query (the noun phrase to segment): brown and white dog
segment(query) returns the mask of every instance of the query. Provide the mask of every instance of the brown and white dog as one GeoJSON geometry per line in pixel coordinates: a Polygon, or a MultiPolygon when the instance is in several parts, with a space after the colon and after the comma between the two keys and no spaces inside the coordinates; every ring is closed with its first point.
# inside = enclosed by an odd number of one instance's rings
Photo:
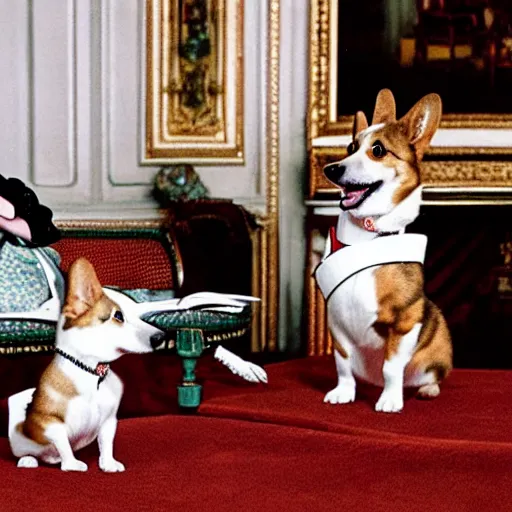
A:
{"type": "MultiPolygon", "coordinates": [[[[55,357],[41,376],[38,386],[21,392],[9,397],[9,439],[12,453],[19,458],[18,467],[37,467],[40,461],[50,464],[59,464],[64,471],[87,471],[87,465],[75,457],[74,452],[90,444],[97,439],[99,447],[99,467],[106,472],[124,472],[124,465],[113,458],[113,445],[117,424],[117,414],[123,391],[123,383],[109,367],[109,363],[128,353],[149,353],[164,342],[165,333],[140,319],[143,314],[152,311],[166,311],[182,307],[186,301],[192,305],[200,299],[233,307],[245,304],[250,297],[207,293],[192,295],[182,299],[144,303],[137,303],[121,291],[102,287],[91,263],[82,257],[73,262],[68,275],[68,289],[57,327],[55,357]]],[[[267,382],[267,376],[263,368],[244,360],[218,345],[214,356],[238,375],[252,382],[267,382]]]]}
{"type": "Polygon", "coordinates": [[[404,234],[405,227],[418,216],[421,201],[420,164],[440,121],[442,108],[440,97],[434,93],[424,96],[402,119],[396,120],[395,102],[391,92],[385,88],[378,95],[371,127],[361,111],[355,117],[352,142],[347,149],[350,156],[323,169],[328,179],[341,188],[341,211],[336,229],[328,240],[323,260],[315,272],[316,279],[327,301],[328,322],[335,341],[335,359],[338,376],[338,385],[326,395],[324,401],[333,404],[348,403],[355,399],[356,377],[384,388],[374,409],[385,412],[397,412],[403,409],[403,386],[417,387],[419,397],[434,398],[440,393],[439,384],[452,368],[452,351],[449,331],[440,310],[425,296],[422,266],[426,245],[426,236],[414,234],[404,234]]]}
{"type": "Polygon", "coordinates": [[[86,259],[82,258],[73,263],[70,269],[68,290],[64,307],[57,328],[56,355],[41,377],[37,388],[23,391],[9,398],[9,437],[12,453],[19,458],[18,467],[38,467],[38,460],[51,464],[60,463],[62,471],[87,471],[87,465],[75,457],[74,452],[98,439],[100,453],[99,465],[102,470],[108,472],[124,471],[124,465],[113,458],[113,444],[117,423],[116,417],[123,390],[122,382],[116,374],[108,369],[108,363],[127,353],[139,353],[150,352],[153,347],[162,343],[162,331],[146,323],[123,309],[116,299],[117,292],[102,288],[91,264],[86,259]]]}

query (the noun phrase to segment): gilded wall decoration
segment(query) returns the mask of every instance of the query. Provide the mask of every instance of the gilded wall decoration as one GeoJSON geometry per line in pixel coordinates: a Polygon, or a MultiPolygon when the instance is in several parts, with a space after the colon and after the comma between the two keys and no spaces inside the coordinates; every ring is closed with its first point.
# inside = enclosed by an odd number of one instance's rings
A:
{"type": "Polygon", "coordinates": [[[341,2],[337,0],[312,0],[310,16],[310,107],[311,111],[310,138],[331,134],[350,133],[353,113],[357,110],[372,109],[376,94],[380,88],[390,87],[400,101],[408,104],[429,92],[439,92],[445,104],[442,128],[512,128],[512,101],[509,94],[512,78],[508,70],[512,65],[512,53],[506,49],[505,43],[512,38],[512,7],[503,3],[495,3],[487,9],[475,2],[473,7],[462,8],[460,13],[445,7],[436,12],[435,24],[428,6],[423,6],[418,2],[397,2],[393,0],[372,0],[368,2],[341,2]],[[450,42],[447,28],[454,13],[463,23],[470,22],[476,26],[465,34],[464,44],[450,42]]]}
{"type": "Polygon", "coordinates": [[[205,164],[228,163],[243,163],[244,155],[243,132],[243,0],[146,0],[146,90],[145,105],[146,109],[144,162],[149,164],[183,161],[205,164]]]}
{"type": "Polygon", "coordinates": [[[427,92],[438,92],[443,100],[445,114],[423,167],[423,173],[426,192],[444,196],[443,201],[460,200],[460,194],[479,194],[478,202],[487,192],[491,197],[497,193],[510,202],[512,193],[512,102],[510,98],[512,55],[505,43],[512,40],[512,7],[498,2],[487,10],[475,5],[474,12],[464,14],[468,20],[476,20],[479,25],[467,42],[452,48],[449,42],[433,43],[425,31],[428,6],[423,2],[395,2],[391,0],[372,0],[362,3],[333,0],[312,0],[310,11],[310,58],[308,128],[308,144],[311,156],[310,199],[333,189],[323,176],[321,168],[324,164],[339,159],[350,139],[354,112],[361,109],[371,114],[378,89],[388,86],[395,93],[399,114],[427,92]]]}

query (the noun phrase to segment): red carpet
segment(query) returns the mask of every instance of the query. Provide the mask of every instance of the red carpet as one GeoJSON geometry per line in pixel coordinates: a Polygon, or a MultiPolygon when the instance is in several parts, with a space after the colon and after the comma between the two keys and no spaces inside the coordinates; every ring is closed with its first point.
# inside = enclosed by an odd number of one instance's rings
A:
{"type": "Polygon", "coordinates": [[[97,467],[97,447],[89,447],[80,456],[91,466],[87,474],[66,474],[55,468],[44,467],[33,470],[17,469],[9,451],[7,439],[0,439],[0,471],[3,481],[0,505],[2,511],[40,510],[151,511],[183,509],[189,511],[334,511],[403,511],[420,510],[453,511],[510,511],[512,495],[512,372],[455,371],[437,400],[430,402],[408,399],[401,415],[376,414],[372,408],[379,391],[368,387],[361,388],[357,402],[346,406],[329,406],[322,403],[323,395],[336,383],[332,358],[310,358],[268,366],[270,385],[266,387],[244,384],[216,364],[205,365],[202,374],[206,380],[204,401],[197,416],[169,414],[160,417],[123,419],[120,423],[116,443],[116,456],[128,467],[124,474],[105,475],[97,467]]]}

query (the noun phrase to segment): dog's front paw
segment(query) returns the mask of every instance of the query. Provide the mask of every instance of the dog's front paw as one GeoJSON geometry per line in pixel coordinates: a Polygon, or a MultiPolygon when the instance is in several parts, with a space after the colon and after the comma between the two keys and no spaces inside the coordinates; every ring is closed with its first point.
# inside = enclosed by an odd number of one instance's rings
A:
{"type": "Polygon", "coordinates": [[[17,467],[20,468],[37,468],[38,466],[38,461],[35,457],[31,456],[23,456],[18,460],[17,467]]]}
{"type": "Polygon", "coordinates": [[[231,372],[250,382],[257,383],[257,382],[268,383],[268,379],[266,371],[261,367],[253,363],[246,361],[220,346],[218,346],[215,352],[214,357],[229,368],[231,372]]]}
{"type": "MultiPolygon", "coordinates": [[[[261,367],[253,363],[247,362],[244,368],[240,368],[238,374],[247,381],[257,383],[257,382],[268,383],[268,377],[266,371],[261,367]]],[[[232,370],[236,373],[236,370],[232,370]]]]}
{"type": "Polygon", "coordinates": [[[253,383],[262,382],[267,383],[268,379],[265,370],[257,365],[250,363],[246,361],[241,360],[235,364],[226,363],[226,365],[232,373],[241,377],[245,380],[253,383]]]}
{"type": "Polygon", "coordinates": [[[401,390],[395,391],[389,391],[384,390],[381,395],[374,409],[379,412],[396,413],[402,411],[403,407],[403,394],[401,390]]]}
{"type": "Polygon", "coordinates": [[[343,404],[353,402],[355,399],[356,388],[355,387],[355,383],[345,383],[337,385],[338,386],[326,394],[324,398],[324,403],[339,404],[343,404]]]}
{"type": "Polygon", "coordinates": [[[64,462],[62,462],[61,466],[61,470],[66,471],[73,471],[84,472],[88,470],[88,468],[87,464],[83,462],[76,459],[72,459],[72,460],[64,462]]]}
{"type": "Polygon", "coordinates": [[[99,462],[99,466],[102,471],[107,472],[124,472],[125,470],[125,466],[120,462],[112,458],[108,459],[103,459],[105,458],[100,457],[99,462]]]}

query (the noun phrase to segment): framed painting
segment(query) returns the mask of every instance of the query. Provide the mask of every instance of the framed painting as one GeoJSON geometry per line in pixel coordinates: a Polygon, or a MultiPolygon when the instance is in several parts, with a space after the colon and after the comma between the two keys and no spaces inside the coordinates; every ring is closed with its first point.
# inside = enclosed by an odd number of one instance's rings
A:
{"type": "Polygon", "coordinates": [[[309,118],[309,142],[312,155],[312,189],[327,188],[328,184],[319,173],[324,164],[340,158],[351,137],[353,114],[359,109],[371,116],[377,92],[386,87],[392,90],[397,100],[398,116],[404,113],[419,99],[429,92],[437,92],[443,100],[443,119],[423,166],[426,196],[467,201],[480,200],[511,202],[512,193],[512,4],[506,0],[369,0],[362,2],[355,0],[311,0],[309,118]]]}
{"type": "Polygon", "coordinates": [[[151,165],[182,162],[202,164],[242,164],[244,160],[243,113],[243,0],[146,0],[145,7],[146,22],[145,27],[145,111],[143,162],[151,165]]]}

